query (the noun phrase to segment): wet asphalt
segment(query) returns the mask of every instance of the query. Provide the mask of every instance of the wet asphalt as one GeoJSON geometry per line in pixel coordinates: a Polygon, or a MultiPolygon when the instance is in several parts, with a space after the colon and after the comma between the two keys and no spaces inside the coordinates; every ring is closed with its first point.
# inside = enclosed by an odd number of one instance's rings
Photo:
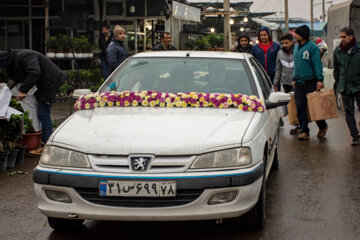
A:
{"type": "MultiPolygon", "coordinates": [[[[271,172],[267,182],[267,204],[266,208],[267,219],[266,226],[259,230],[248,230],[240,228],[235,222],[227,220],[221,224],[217,224],[213,221],[187,222],[108,222],[86,221],[82,229],[75,232],[61,232],[53,231],[49,226],[46,218],[36,208],[37,203],[33,188],[32,177],[32,172],[39,159],[27,157],[24,163],[12,169],[8,169],[6,173],[0,173],[0,239],[8,240],[23,239],[139,239],[226,239],[230,240],[249,239],[315,239],[342,239],[351,240],[360,239],[360,146],[354,147],[350,145],[351,140],[342,111],[339,118],[328,120],[329,130],[325,139],[320,140],[316,138],[317,129],[315,123],[310,123],[311,139],[307,142],[299,142],[295,136],[288,135],[290,129],[287,123],[281,130],[280,139],[280,169],[271,172]],[[21,170],[28,174],[18,174],[13,176],[6,174],[21,170]]],[[[55,120],[61,122],[68,113],[69,108],[67,103],[53,105],[52,115],[55,120]]],[[[360,122],[360,112],[356,112],[357,122],[360,122]]]]}

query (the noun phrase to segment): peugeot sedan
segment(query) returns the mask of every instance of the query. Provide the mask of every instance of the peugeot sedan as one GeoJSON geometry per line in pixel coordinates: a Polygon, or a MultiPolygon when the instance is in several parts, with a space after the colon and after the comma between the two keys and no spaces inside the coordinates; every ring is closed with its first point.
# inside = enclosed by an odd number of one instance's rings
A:
{"type": "Polygon", "coordinates": [[[265,225],[265,182],[272,168],[278,168],[279,130],[279,112],[277,108],[290,102],[289,94],[274,92],[270,81],[261,65],[249,54],[222,52],[171,51],[167,52],[147,52],[132,56],[116,69],[96,93],[87,92],[78,99],[75,105],[75,112],[56,129],[47,143],[33,176],[39,210],[48,217],[49,225],[56,229],[78,228],[84,220],[149,221],[218,220],[233,218],[245,226],[257,228],[265,225]]]}

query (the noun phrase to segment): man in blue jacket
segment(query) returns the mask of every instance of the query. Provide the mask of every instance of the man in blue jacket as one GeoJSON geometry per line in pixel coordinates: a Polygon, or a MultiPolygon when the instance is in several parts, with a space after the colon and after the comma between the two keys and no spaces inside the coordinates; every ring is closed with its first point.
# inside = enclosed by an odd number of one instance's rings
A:
{"type": "MultiPolygon", "coordinates": [[[[267,73],[270,78],[272,83],[274,82],[274,79],[276,71],[276,60],[278,52],[281,48],[281,46],[277,43],[272,41],[271,35],[269,29],[266,27],[261,27],[258,34],[258,39],[259,43],[255,45],[252,49],[250,53],[256,58],[263,67],[267,73]]],[[[280,86],[277,87],[280,89],[280,86]]]]}
{"type": "MultiPolygon", "coordinates": [[[[323,79],[323,71],[320,56],[320,51],[316,44],[312,41],[309,41],[310,33],[310,29],[305,24],[295,30],[295,37],[298,43],[294,49],[294,62],[293,79],[295,87],[295,93],[294,93],[297,112],[301,130],[301,135],[297,138],[300,140],[309,140],[310,129],[308,128],[307,109],[307,101],[306,94],[324,88],[323,79]]],[[[319,131],[317,135],[318,138],[323,138],[326,134],[328,127],[325,119],[320,121],[316,121],[317,126],[319,127],[319,131]]]]}
{"type": "Polygon", "coordinates": [[[107,59],[109,66],[109,75],[125,60],[129,57],[123,45],[123,41],[125,40],[125,31],[120,25],[116,25],[114,31],[114,37],[111,42],[107,48],[107,59]]]}

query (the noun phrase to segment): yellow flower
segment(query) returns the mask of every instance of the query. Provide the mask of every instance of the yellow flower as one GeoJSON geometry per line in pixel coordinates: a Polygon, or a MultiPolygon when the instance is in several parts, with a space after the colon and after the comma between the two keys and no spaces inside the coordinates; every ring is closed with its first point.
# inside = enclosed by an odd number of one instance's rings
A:
{"type": "Polygon", "coordinates": [[[214,94],[210,94],[210,98],[214,98],[216,96],[214,94]]]}
{"type": "Polygon", "coordinates": [[[149,103],[148,102],[147,100],[143,100],[141,104],[143,105],[141,106],[147,107],[149,103]]]}
{"type": "Polygon", "coordinates": [[[107,102],[108,102],[108,96],[103,96],[102,99],[102,101],[107,102]]]}
{"type": "Polygon", "coordinates": [[[187,107],[187,104],[184,100],[181,104],[182,107],[187,107]]]}
{"type": "Polygon", "coordinates": [[[126,98],[127,97],[130,96],[130,93],[126,92],[128,93],[125,93],[126,98]]]}
{"type": "Polygon", "coordinates": [[[120,106],[120,101],[116,101],[116,106],[120,106]]]}
{"type": "Polygon", "coordinates": [[[235,101],[234,100],[233,104],[236,108],[238,105],[239,104],[235,101]]]}
{"type": "Polygon", "coordinates": [[[129,101],[125,101],[124,104],[125,107],[129,107],[130,106],[130,102],[129,101]]]}
{"type": "Polygon", "coordinates": [[[124,98],[124,95],[122,94],[121,93],[120,98],[124,98]]]}
{"type": "Polygon", "coordinates": [[[171,97],[170,99],[169,97],[165,99],[166,104],[167,103],[171,103],[171,97]]]}
{"type": "Polygon", "coordinates": [[[156,100],[155,103],[157,105],[159,105],[160,101],[158,100],[156,100]]]}
{"type": "Polygon", "coordinates": [[[248,111],[251,112],[252,112],[252,108],[250,107],[248,107],[248,111]]]}
{"type": "Polygon", "coordinates": [[[219,108],[224,108],[224,106],[225,105],[221,104],[220,103],[219,108]]]}
{"type": "Polygon", "coordinates": [[[87,100],[90,99],[92,96],[92,94],[87,94],[83,97],[87,100]]]}
{"type": "Polygon", "coordinates": [[[196,108],[200,107],[200,103],[198,101],[195,105],[195,107],[198,107],[196,108]]]}
{"type": "Polygon", "coordinates": [[[208,107],[209,103],[206,101],[203,102],[203,107],[208,107]]]}
{"type": "Polygon", "coordinates": [[[112,91],[110,92],[112,95],[116,94],[116,91],[112,91]]]}
{"type": "Polygon", "coordinates": [[[101,101],[100,100],[99,106],[101,107],[103,107],[107,104],[105,102],[101,101]]]}
{"type": "Polygon", "coordinates": [[[251,99],[249,100],[255,100],[257,97],[253,95],[252,94],[249,98],[251,99]]]}
{"type": "Polygon", "coordinates": [[[167,107],[170,108],[171,108],[175,105],[172,103],[167,103],[167,107]]]}
{"type": "Polygon", "coordinates": [[[100,105],[98,103],[94,103],[94,107],[96,108],[100,105]]]}
{"type": "Polygon", "coordinates": [[[85,104],[85,109],[90,109],[90,104],[88,103],[85,104]]]}
{"type": "Polygon", "coordinates": [[[150,97],[151,96],[145,96],[145,100],[148,100],[150,97]]]}
{"type": "Polygon", "coordinates": [[[151,96],[153,98],[155,98],[157,95],[157,93],[152,93],[151,96]]]}
{"type": "Polygon", "coordinates": [[[114,102],[109,102],[106,104],[110,107],[112,107],[114,104],[114,102]]]}
{"type": "Polygon", "coordinates": [[[214,104],[211,102],[209,102],[208,106],[212,106],[214,104]]]}
{"type": "Polygon", "coordinates": [[[98,102],[101,101],[101,97],[99,96],[97,97],[96,98],[96,99],[98,102]]]}
{"type": "Polygon", "coordinates": [[[132,102],[132,106],[135,107],[137,107],[139,103],[137,102],[139,101],[133,100],[132,102]]]}
{"type": "Polygon", "coordinates": [[[200,102],[204,102],[205,101],[204,97],[201,97],[199,100],[200,102]]]}
{"type": "Polygon", "coordinates": [[[176,104],[176,107],[181,107],[182,103],[181,101],[178,101],[174,104],[176,104]]]}
{"type": "Polygon", "coordinates": [[[227,102],[230,106],[233,102],[231,99],[228,99],[227,102]]]}
{"type": "Polygon", "coordinates": [[[181,97],[180,99],[180,96],[176,96],[175,99],[176,101],[180,101],[181,97]]]}
{"type": "Polygon", "coordinates": [[[198,95],[195,94],[191,97],[194,99],[198,99],[198,95]]]}
{"type": "Polygon", "coordinates": [[[234,94],[234,97],[238,98],[240,96],[238,94],[234,94]]]}
{"type": "Polygon", "coordinates": [[[263,106],[264,103],[263,100],[260,100],[260,102],[263,106]]]}
{"type": "Polygon", "coordinates": [[[152,107],[153,107],[157,104],[156,103],[155,101],[151,101],[149,105],[152,107]]]}
{"type": "Polygon", "coordinates": [[[258,110],[259,112],[263,112],[265,110],[261,107],[259,107],[258,110]]]}
{"type": "Polygon", "coordinates": [[[243,105],[241,103],[238,107],[238,109],[242,110],[243,109],[243,105]]]}
{"type": "Polygon", "coordinates": [[[140,96],[143,100],[144,97],[145,99],[146,93],[142,92],[141,91],[140,96]]]}
{"type": "Polygon", "coordinates": [[[165,102],[161,102],[160,105],[160,107],[165,107],[165,102]]]}

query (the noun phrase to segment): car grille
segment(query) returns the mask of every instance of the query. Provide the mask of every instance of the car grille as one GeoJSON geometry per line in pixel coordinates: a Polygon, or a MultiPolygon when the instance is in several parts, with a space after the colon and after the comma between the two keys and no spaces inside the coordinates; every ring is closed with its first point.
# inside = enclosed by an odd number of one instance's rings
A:
{"type": "Polygon", "coordinates": [[[146,208],[167,207],[179,206],[183,205],[188,204],[194,201],[202,194],[203,190],[177,190],[177,197],[156,197],[152,198],[146,197],[111,197],[99,196],[99,190],[92,188],[75,188],[76,191],[86,200],[92,203],[102,205],[121,207],[146,208]]]}

